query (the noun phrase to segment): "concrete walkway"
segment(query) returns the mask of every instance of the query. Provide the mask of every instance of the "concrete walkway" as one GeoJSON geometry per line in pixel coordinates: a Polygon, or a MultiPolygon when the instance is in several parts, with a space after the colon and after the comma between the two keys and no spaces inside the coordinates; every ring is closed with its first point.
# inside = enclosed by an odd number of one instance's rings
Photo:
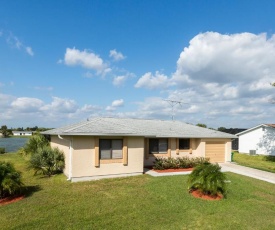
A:
{"type": "Polygon", "coordinates": [[[220,163],[220,166],[222,166],[222,171],[227,172],[225,171],[231,172],[242,175],[254,178],[265,181],[271,183],[275,184],[275,173],[268,172],[260,170],[247,167],[238,165],[239,164],[233,163],[228,162],[226,163],[220,163]]]}
{"type": "MultiPolygon", "coordinates": [[[[226,162],[228,163],[222,163],[218,164],[222,167],[222,171],[225,172],[231,172],[242,175],[254,178],[265,181],[271,183],[275,184],[275,173],[266,172],[264,171],[251,168],[243,166],[238,165],[234,163],[226,162]]],[[[145,174],[149,174],[149,175],[157,177],[158,176],[163,176],[182,175],[186,175],[192,173],[190,172],[179,172],[159,173],[152,170],[146,169],[144,169],[145,174]]]]}

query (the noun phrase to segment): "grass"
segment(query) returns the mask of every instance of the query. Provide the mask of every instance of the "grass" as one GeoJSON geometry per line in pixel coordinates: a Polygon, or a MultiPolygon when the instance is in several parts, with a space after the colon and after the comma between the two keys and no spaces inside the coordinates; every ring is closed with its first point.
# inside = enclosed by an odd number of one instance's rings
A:
{"type": "Polygon", "coordinates": [[[242,154],[235,152],[234,153],[234,162],[235,162],[241,165],[266,171],[275,173],[275,156],[271,156],[253,155],[242,154]]]}
{"type": "Polygon", "coordinates": [[[18,154],[5,154],[0,156],[0,160],[8,160],[14,163],[16,168],[23,172],[23,179],[28,188],[27,198],[5,206],[0,206],[0,229],[120,229],[248,229],[275,229],[275,185],[265,182],[231,173],[226,174],[230,181],[228,198],[220,201],[207,201],[194,198],[187,191],[187,176],[181,175],[177,176],[153,177],[146,175],[125,178],[107,179],[89,182],[71,183],[67,181],[64,175],[60,175],[49,178],[34,175],[26,169],[26,162],[18,154]]]}

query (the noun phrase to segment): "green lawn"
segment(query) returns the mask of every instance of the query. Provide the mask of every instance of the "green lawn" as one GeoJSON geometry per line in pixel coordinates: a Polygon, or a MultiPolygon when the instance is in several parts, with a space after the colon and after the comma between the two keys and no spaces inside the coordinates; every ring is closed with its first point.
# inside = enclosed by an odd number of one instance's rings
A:
{"type": "Polygon", "coordinates": [[[235,162],[241,165],[250,167],[266,171],[275,173],[275,156],[268,156],[268,157],[260,155],[252,155],[242,154],[235,152],[234,155],[234,162],[235,162]]]}
{"type": "Polygon", "coordinates": [[[14,162],[17,169],[22,170],[24,183],[28,186],[28,193],[26,198],[18,202],[4,206],[0,206],[0,229],[110,229],[211,229],[275,229],[275,185],[265,182],[231,173],[227,174],[230,182],[228,198],[220,201],[207,201],[194,198],[188,193],[186,183],[188,176],[183,175],[162,177],[152,177],[148,175],[116,179],[108,179],[90,182],[72,183],[66,181],[65,175],[60,175],[49,178],[43,178],[39,176],[34,177],[31,172],[27,171],[25,161],[19,156],[15,154],[0,155],[0,160],[8,160],[14,162]]]}

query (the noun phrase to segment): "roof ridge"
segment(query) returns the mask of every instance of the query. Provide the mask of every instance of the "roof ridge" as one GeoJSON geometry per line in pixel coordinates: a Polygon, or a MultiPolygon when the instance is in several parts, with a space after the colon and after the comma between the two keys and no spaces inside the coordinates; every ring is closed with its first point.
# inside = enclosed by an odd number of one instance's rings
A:
{"type": "Polygon", "coordinates": [[[75,126],[72,128],[65,130],[63,131],[65,132],[69,132],[76,129],[87,125],[88,124],[93,122],[99,120],[99,118],[95,118],[95,120],[89,121],[84,122],[86,121],[84,121],[79,124],[81,125],[75,126]]]}

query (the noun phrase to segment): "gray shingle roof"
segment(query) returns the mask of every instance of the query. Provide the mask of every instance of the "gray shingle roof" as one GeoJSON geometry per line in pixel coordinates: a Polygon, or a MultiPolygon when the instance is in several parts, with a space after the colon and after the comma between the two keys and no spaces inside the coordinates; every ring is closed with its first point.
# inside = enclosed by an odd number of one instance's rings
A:
{"type": "Polygon", "coordinates": [[[122,118],[114,118],[101,117],[97,118],[93,118],[88,121],[81,122],[76,124],[66,126],[59,128],[54,129],[43,132],[42,134],[57,135],[74,135],[97,136],[133,136],[156,137],[170,137],[193,138],[237,138],[237,136],[230,134],[217,131],[192,125],[182,122],[178,121],[156,120],[142,119],[122,118]]]}

